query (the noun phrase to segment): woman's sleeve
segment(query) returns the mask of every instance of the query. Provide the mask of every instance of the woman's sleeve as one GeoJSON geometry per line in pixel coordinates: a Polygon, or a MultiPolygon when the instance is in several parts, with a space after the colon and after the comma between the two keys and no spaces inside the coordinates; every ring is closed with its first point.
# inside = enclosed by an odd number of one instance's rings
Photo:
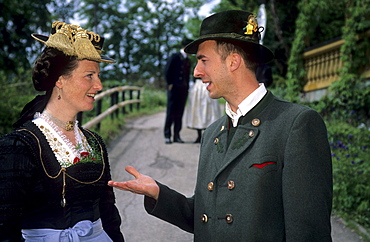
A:
{"type": "Polygon", "coordinates": [[[23,210],[26,204],[28,191],[32,183],[32,174],[34,170],[34,156],[29,146],[23,141],[15,136],[7,135],[0,138],[0,241],[23,241],[21,233],[21,225],[20,223],[23,210]]]}
{"type": "Polygon", "coordinates": [[[121,216],[120,218],[119,212],[115,204],[115,197],[114,193],[113,188],[107,185],[108,181],[112,179],[111,178],[110,167],[106,148],[104,143],[101,138],[101,137],[97,136],[99,141],[102,146],[104,154],[105,170],[104,175],[105,185],[105,189],[103,194],[100,200],[100,214],[103,225],[104,230],[113,241],[118,242],[124,241],[123,235],[120,230],[121,220],[121,216]]]}
{"type": "Polygon", "coordinates": [[[115,200],[114,196],[113,191],[108,191],[106,196],[108,196],[106,198],[110,197],[110,199],[104,199],[100,204],[100,212],[101,218],[103,225],[104,230],[109,236],[113,241],[117,242],[124,241],[123,235],[122,234],[120,230],[121,220],[118,209],[115,205],[115,200]]]}

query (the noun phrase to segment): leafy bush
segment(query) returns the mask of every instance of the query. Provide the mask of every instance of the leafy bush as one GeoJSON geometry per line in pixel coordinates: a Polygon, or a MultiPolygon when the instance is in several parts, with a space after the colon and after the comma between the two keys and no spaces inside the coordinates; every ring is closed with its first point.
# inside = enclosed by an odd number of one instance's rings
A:
{"type": "Polygon", "coordinates": [[[370,203],[369,199],[370,195],[370,131],[365,127],[354,127],[344,122],[332,121],[327,123],[328,128],[329,140],[331,146],[333,166],[333,188],[334,192],[333,197],[333,212],[344,217],[342,218],[353,220],[362,225],[368,228],[370,227],[370,203]]]}
{"type": "Polygon", "coordinates": [[[166,93],[164,90],[160,90],[156,89],[145,88],[142,97],[143,101],[140,106],[143,110],[147,110],[147,111],[151,110],[155,110],[157,111],[166,107],[167,100],[166,93]]]}
{"type": "Polygon", "coordinates": [[[14,74],[12,78],[14,81],[7,80],[4,72],[0,70],[0,100],[1,98],[0,107],[0,135],[2,135],[11,132],[13,129],[12,124],[18,120],[20,113],[25,105],[35,97],[38,93],[34,90],[31,80],[30,82],[30,72],[23,72],[17,75],[14,74]]]}

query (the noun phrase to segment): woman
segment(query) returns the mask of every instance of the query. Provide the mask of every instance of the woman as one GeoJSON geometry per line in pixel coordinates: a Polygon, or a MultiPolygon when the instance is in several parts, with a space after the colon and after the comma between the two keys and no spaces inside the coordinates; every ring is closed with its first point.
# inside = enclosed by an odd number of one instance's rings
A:
{"type": "Polygon", "coordinates": [[[38,96],[24,107],[20,118],[14,125],[15,131],[0,138],[0,241],[7,241],[81,241],[124,241],[120,228],[121,220],[115,204],[115,198],[112,188],[106,185],[111,178],[106,148],[100,136],[79,126],[76,116],[78,112],[92,110],[94,103],[94,95],[103,88],[99,76],[99,62],[113,63],[116,61],[100,54],[103,40],[100,36],[76,25],[72,25],[57,21],[53,23],[51,37],[35,34],[31,35],[37,40],[44,43],[46,47],[36,61],[33,70],[33,83],[36,90],[45,91],[45,95],[38,96]]]}
{"type": "Polygon", "coordinates": [[[207,90],[205,84],[203,84],[201,79],[196,79],[189,91],[188,103],[186,109],[186,119],[188,128],[197,130],[197,138],[194,143],[201,143],[202,131],[204,130],[211,124],[215,121],[222,116],[222,115],[218,99],[214,99],[210,98],[207,90]]]}

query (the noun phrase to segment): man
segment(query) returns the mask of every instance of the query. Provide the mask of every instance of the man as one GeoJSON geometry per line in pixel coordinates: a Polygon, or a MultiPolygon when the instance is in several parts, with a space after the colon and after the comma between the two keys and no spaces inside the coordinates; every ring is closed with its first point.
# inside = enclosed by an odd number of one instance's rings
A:
{"type": "Polygon", "coordinates": [[[198,62],[193,75],[206,83],[211,98],[223,97],[226,101],[226,115],[215,122],[206,129],[202,138],[196,186],[194,195],[188,198],[130,167],[125,168],[129,173],[135,176],[135,180],[124,182],[108,182],[111,186],[145,195],[144,201],[147,212],[194,234],[194,241],[331,241],[331,228],[330,221],[332,198],[332,172],[330,152],[325,125],[318,113],[309,108],[287,102],[277,98],[255,79],[256,64],[269,62],[274,56],[267,48],[258,44],[258,29],[250,35],[245,34],[246,25],[252,14],[244,11],[232,10],[215,14],[205,19],[202,23],[200,37],[185,48],[187,53],[196,53],[198,62]]]}
{"type": "Polygon", "coordinates": [[[167,84],[167,108],[165,124],[164,130],[165,142],[167,144],[172,144],[171,137],[172,133],[171,130],[173,124],[173,141],[179,143],[184,143],[180,136],[180,132],[182,127],[182,119],[187,98],[189,85],[190,73],[191,64],[189,59],[184,51],[184,47],[192,41],[188,39],[184,39],[181,44],[182,44],[182,49],[178,52],[175,53],[170,56],[165,67],[164,72],[167,84]]]}
{"type": "Polygon", "coordinates": [[[256,70],[256,79],[257,79],[259,83],[263,83],[266,88],[272,85],[273,82],[272,71],[271,67],[267,64],[259,64],[256,70]]]}

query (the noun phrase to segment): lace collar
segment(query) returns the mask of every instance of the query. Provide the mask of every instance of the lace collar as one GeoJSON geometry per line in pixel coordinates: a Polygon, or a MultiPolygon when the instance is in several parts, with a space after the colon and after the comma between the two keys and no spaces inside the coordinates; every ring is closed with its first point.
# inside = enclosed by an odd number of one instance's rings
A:
{"type": "Polygon", "coordinates": [[[66,137],[56,124],[55,124],[46,116],[41,113],[37,112],[32,122],[36,125],[45,136],[50,146],[53,151],[56,158],[62,167],[66,168],[67,167],[72,166],[75,158],[76,157],[80,158],[80,153],[86,151],[91,153],[91,148],[88,143],[86,138],[82,132],[78,127],[78,123],[77,120],[74,129],[75,137],[78,148],[66,137]]]}

